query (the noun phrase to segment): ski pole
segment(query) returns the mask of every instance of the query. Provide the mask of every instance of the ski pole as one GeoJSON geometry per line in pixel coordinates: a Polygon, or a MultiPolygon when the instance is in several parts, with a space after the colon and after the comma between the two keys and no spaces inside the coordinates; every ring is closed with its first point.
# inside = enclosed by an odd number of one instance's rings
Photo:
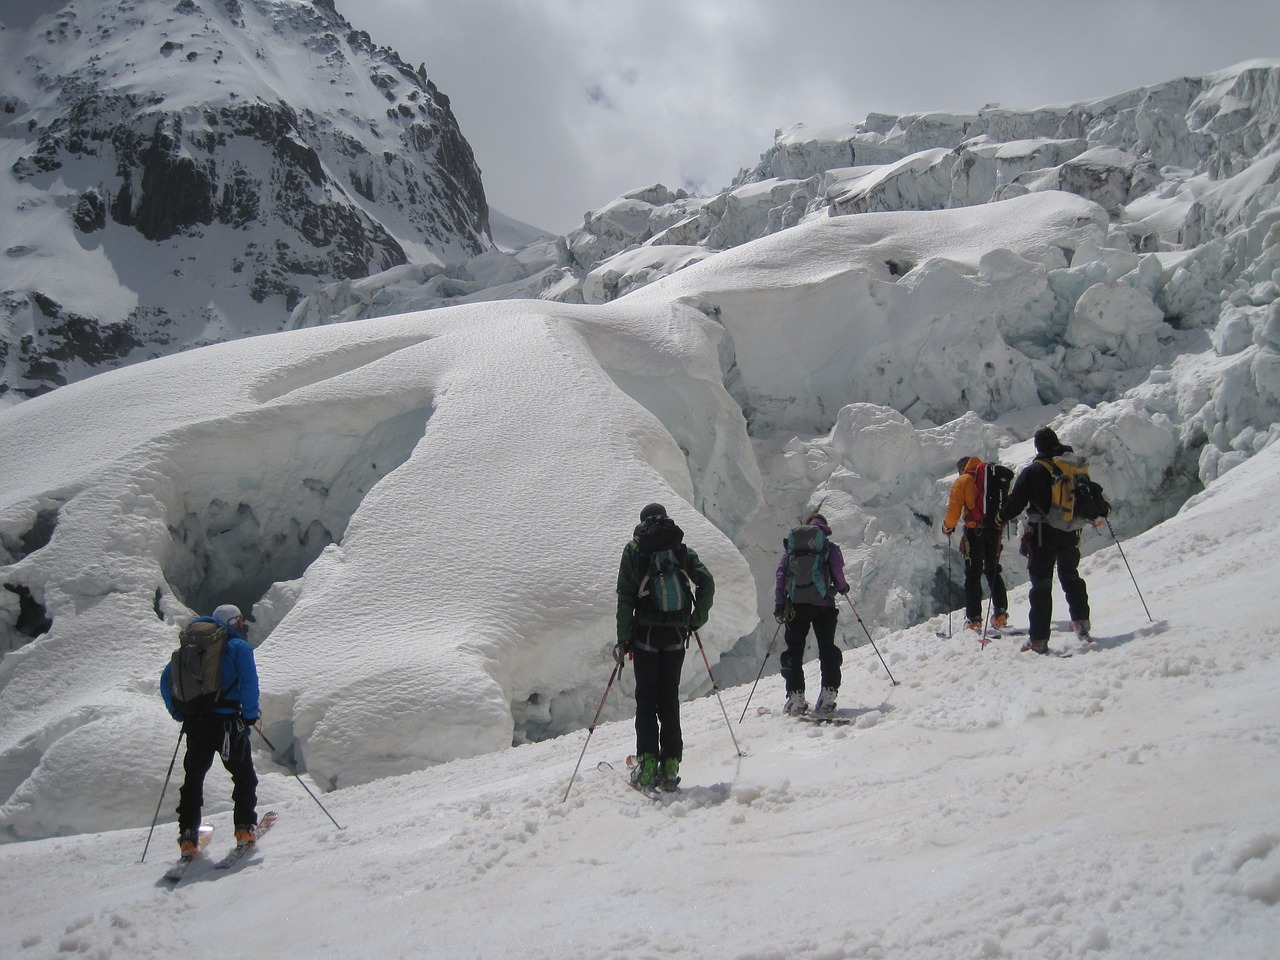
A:
{"type": "Polygon", "coordinates": [[[757,685],[762,676],[764,668],[782,626],[780,621],[778,626],[767,648],[759,671],[748,697],[739,721],[740,724],[744,717],[757,685]]]}
{"type": "MultiPolygon", "coordinates": [[[[292,774],[312,799],[340,831],[346,829],[338,823],[297,773],[294,763],[289,761],[288,765],[292,774]]],[[[283,758],[283,754],[279,752],[258,726],[254,725],[252,729],[258,734],[272,752],[279,755],[283,758]]]]}
{"type": "Polygon", "coordinates": [[[611,673],[603,695],[592,722],[588,729],[588,734],[577,763],[569,782],[562,802],[566,802],[590,740],[598,721],[612,686],[622,667],[622,660],[617,660],[611,673]]]}
{"type": "Polygon", "coordinates": [[[165,793],[173,771],[177,754],[185,732],[185,724],[180,730],[177,742],[168,769],[157,806],[140,861],[145,863],[145,858],[159,814],[165,793]]]}
{"type": "Polygon", "coordinates": [[[1122,548],[1120,540],[1116,535],[1109,518],[1104,518],[1108,528],[1114,540],[1131,578],[1134,584],[1136,591],[1148,617],[1149,622],[1154,622],[1142,594],[1132,570],[1122,548]]]}
{"type": "Polygon", "coordinates": [[[890,671],[864,622],[858,613],[856,607],[847,593],[843,595],[853,611],[856,619],[858,620],[886,671],[889,676],[892,685],[896,686],[898,683],[890,671]]]}
{"type": "Polygon", "coordinates": [[[705,664],[715,693],[719,702],[738,757],[743,756],[727,714],[720,691],[713,674],[704,648],[698,632],[694,629],[693,633],[705,664]]]}

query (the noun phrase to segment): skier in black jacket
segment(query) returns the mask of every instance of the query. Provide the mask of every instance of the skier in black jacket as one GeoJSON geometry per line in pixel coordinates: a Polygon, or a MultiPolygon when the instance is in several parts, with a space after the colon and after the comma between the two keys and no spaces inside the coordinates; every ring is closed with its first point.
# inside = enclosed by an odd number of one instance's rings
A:
{"type": "Polygon", "coordinates": [[[999,516],[999,523],[1012,522],[1026,509],[1028,514],[1027,528],[1022,538],[1022,551],[1027,557],[1030,583],[1029,598],[1029,640],[1021,649],[1047,655],[1052,616],[1052,583],[1055,567],[1068,604],[1072,628],[1082,640],[1089,641],[1090,613],[1087,585],[1077,570],[1080,560],[1080,531],[1059,530],[1047,522],[1052,499],[1053,474],[1041,460],[1071,452],[1072,448],[1063,444],[1051,428],[1042,426],[1033,437],[1038,458],[1021,471],[999,516]]]}
{"type": "Polygon", "coordinates": [[[631,778],[643,788],[676,787],[683,750],[679,685],[688,635],[706,625],[714,599],[715,580],[693,549],[683,543],[683,531],[669,518],[663,505],[654,502],[641,510],[640,522],[622,553],[617,583],[617,642],[614,655],[620,665],[629,655],[634,661],[636,712],[636,764],[631,778]],[[688,594],[686,605],[677,610],[660,610],[646,581],[651,554],[670,549],[679,560],[688,594]]]}

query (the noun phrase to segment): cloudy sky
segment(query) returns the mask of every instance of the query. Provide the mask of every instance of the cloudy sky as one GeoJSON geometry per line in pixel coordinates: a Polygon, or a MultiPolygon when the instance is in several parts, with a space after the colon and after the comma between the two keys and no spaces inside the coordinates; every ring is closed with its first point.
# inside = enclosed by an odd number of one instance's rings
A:
{"type": "Polygon", "coordinates": [[[480,164],[490,204],[510,216],[561,234],[580,224],[584,213],[633,188],[656,182],[701,193],[720,189],[771,145],[775,129],[797,123],[859,122],[870,112],[973,111],[990,102],[1023,107],[1090,99],[1185,75],[1201,75],[1256,57],[1280,57],[1280,3],[1271,0],[1111,0],[984,0],[978,5],[939,0],[397,0],[335,0],[340,14],[426,73],[448,97],[480,164]]]}

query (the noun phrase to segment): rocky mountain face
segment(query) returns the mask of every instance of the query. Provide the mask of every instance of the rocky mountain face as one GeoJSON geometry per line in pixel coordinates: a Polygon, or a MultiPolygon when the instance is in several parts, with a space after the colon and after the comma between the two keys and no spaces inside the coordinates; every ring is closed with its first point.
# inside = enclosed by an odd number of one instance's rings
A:
{"type": "Polygon", "coordinates": [[[426,76],[349,25],[328,0],[71,0],[44,15],[8,16],[0,35],[0,207],[5,222],[0,270],[0,403],[38,394],[98,370],[206,343],[281,329],[296,304],[316,287],[407,263],[448,263],[492,249],[481,173],[444,96],[426,76]]]}

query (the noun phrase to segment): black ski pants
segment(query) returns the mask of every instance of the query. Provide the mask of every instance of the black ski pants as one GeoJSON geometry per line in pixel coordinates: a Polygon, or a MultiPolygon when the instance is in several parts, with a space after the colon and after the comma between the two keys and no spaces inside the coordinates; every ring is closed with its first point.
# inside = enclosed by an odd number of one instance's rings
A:
{"type": "Polygon", "coordinates": [[[632,645],[636,708],[635,726],[636,736],[636,755],[655,754],[661,761],[669,758],[682,759],[683,743],[680,721],[680,681],[687,639],[685,630],[673,627],[645,627],[637,627],[632,645]]]}
{"type": "Polygon", "coordinates": [[[805,647],[811,626],[817,643],[821,674],[821,686],[838,690],[841,682],[842,653],[835,641],[839,611],[833,606],[800,603],[790,606],[794,616],[787,621],[784,635],[786,647],[780,656],[780,670],[786,685],[786,692],[804,692],[806,684],[803,669],[805,647]]]}
{"type": "Polygon", "coordinates": [[[196,830],[201,822],[204,780],[215,756],[227,750],[221,761],[233,780],[232,800],[234,808],[233,821],[236,825],[257,824],[256,805],[256,789],[258,781],[253,765],[249,727],[237,731],[235,718],[208,712],[188,719],[183,724],[187,743],[183,764],[185,773],[177,809],[179,831],[196,830]]]}
{"type": "Polygon", "coordinates": [[[1007,611],[1008,599],[1000,562],[1002,539],[1000,528],[984,525],[965,529],[963,536],[964,584],[966,619],[970,622],[982,620],[982,578],[986,578],[994,611],[1007,611]]]}
{"type": "Polygon", "coordinates": [[[1030,526],[1024,540],[1028,558],[1029,588],[1029,638],[1034,643],[1047,642],[1051,632],[1053,601],[1052,588],[1055,565],[1057,576],[1066,597],[1071,620],[1076,621],[1090,619],[1090,610],[1086,583],[1077,571],[1080,560],[1079,532],[1058,530],[1047,523],[1037,523],[1030,526]]]}

